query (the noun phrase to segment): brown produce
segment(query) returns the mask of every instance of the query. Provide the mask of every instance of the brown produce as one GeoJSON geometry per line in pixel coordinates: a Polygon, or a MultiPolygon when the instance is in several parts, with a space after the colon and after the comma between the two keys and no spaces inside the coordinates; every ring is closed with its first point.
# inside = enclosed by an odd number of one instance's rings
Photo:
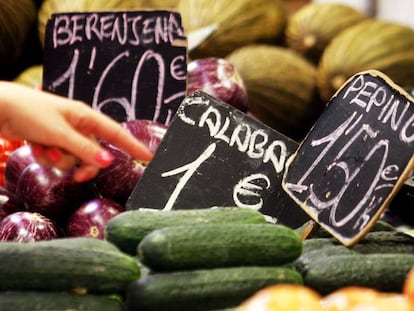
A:
{"type": "Polygon", "coordinates": [[[191,58],[199,58],[212,56],[217,57],[223,57],[235,49],[247,44],[261,42],[274,42],[283,34],[287,21],[287,12],[283,2],[279,0],[257,0],[253,1],[249,0],[221,0],[217,1],[205,0],[179,0],[178,11],[182,14],[183,26],[187,33],[203,27],[215,24],[217,28],[214,33],[210,36],[191,53],[191,58]]]}
{"type": "Polygon", "coordinates": [[[22,54],[31,29],[35,24],[37,12],[35,4],[33,0],[2,0],[0,7],[0,70],[2,73],[15,63],[22,54]]]}
{"type": "Polygon", "coordinates": [[[291,16],[286,27],[286,42],[287,46],[293,49],[313,62],[317,64],[325,48],[335,36],[345,29],[367,19],[367,16],[354,8],[349,6],[337,3],[312,3],[302,7],[291,16]]]}
{"type": "Polygon", "coordinates": [[[248,45],[235,51],[226,57],[235,67],[241,76],[247,89],[248,99],[248,108],[251,113],[264,123],[290,137],[299,140],[307,133],[321,111],[322,105],[316,99],[316,83],[315,79],[316,67],[291,49],[268,45],[248,45]]]}
{"type": "Polygon", "coordinates": [[[318,67],[317,76],[317,83],[320,95],[322,99],[327,100],[345,83],[348,78],[359,72],[374,69],[382,72],[397,84],[403,86],[409,86],[414,85],[414,30],[400,24],[373,19],[369,19],[348,28],[336,36],[326,48],[322,56],[318,67]]]}

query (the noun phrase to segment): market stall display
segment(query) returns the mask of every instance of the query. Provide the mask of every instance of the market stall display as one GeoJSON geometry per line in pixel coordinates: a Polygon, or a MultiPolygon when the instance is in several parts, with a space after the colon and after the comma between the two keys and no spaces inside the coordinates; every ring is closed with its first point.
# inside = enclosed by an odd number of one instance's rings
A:
{"type": "MultiPolygon", "coordinates": [[[[140,118],[128,111],[123,126],[155,151],[154,162],[138,163],[101,142],[117,156],[114,164],[88,183],[72,183],[72,171],[65,172],[36,164],[26,143],[20,142],[11,149],[7,140],[2,154],[4,183],[0,190],[0,254],[0,309],[19,311],[35,310],[118,311],[151,310],[316,311],[399,310],[414,310],[414,241],[410,210],[413,200],[409,180],[413,170],[412,95],[406,91],[414,86],[414,30],[397,22],[385,21],[343,4],[303,1],[294,7],[289,0],[232,1],[196,0],[148,1],[44,0],[34,1],[10,1],[0,10],[1,64],[5,71],[2,75],[28,87],[39,88],[50,78],[51,68],[61,74],[67,87],[74,77],[98,98],[94,84],[83,82],[91,77],[107,77],[107,86],[100,89],[121,91],[95,103],[112,102],[131,104],[138,84],[119,85],[123,82],[141,81],[146,100],[139,105],[152,108],[151,118],[140,118]],[[85,35],[108,40],[107,51],[113,42],[120,46],[127,27],[135,39],[161,38],[185,50],[190,33],[206,26],[215,29],[178,60],[160,61],[161,51],[152,49],[144,76],[139,74],[138,59],[107,76],[108,62],[123,58],[98,59],[92,44],[85,50],[78,37],[72,34],[71,63],[57,57],[45,69],[44,64],[51,61],[47,22],[57,16],[66,16],[68,24],[85,35]],[[342,150],[333,155],[314,148],[319,145],[329,144],[359,128],[357,119],[349,118],[347,124],[327,136],[319,135],[322,128],[327,131],[348,113],[329,108],[346,83],[367,72],[386,79],[381,88],[375,79],[362,86],[351,85],[354,105],[375,107],[364,111],[367,120],[376,120],[385,131],[367,130],[360,143],[367,148],[369,139],[381,139],[379,150],[388,146],[398,165],[362,165],[360,179],[350,174],[348,161],[365,158],[367,151],[360,147],[358,156],[342,157],[342,150]],[[348,244],[323,220],[303,218],[289,207],[271,217],[262,211],[277,211],[277,203],[286,199],[300,211],[323,197],[327,205],[343,206],[342,211],[361,205],[367,213],[375,210],[379,214],[365,214],[345,226],[359,237],[348,244]],[[175,25],[181,38],[164,35],[174,21],[166,18],[154,26],[154,13],[182,17],[182,25],[175,25]],[[388,183],[391,194],[371,198],[369,194],[382,192],[382,186],[367,190],[365,182],[372,176],[388,183]],[[296,181],[295,172],[322,171],[326,170],[304,191],[306,177],[296,181]],[[271,166],[278,173],[270,178],[257,174],[241,176],[263,165],[271,166]],[[163,68],[187,89],[170,90],[170,83],[164,81],[163,68]],[[186,195],[178,210],[173,208],[178,195],[195,188],[199,202],[186,195]],[[28,62],[26,49],[37,40],[44,60],[39,61],[37,52],[28,62]],[[347,186],[358,180],[351,192],[342,191],[340,199],[329,201],[345,180],[347,186]],[[89,53],[87,60],[73,72],[77,50],[89,53]],[[294,152],[307,146],[305,154],[320,160],[312,166],[294,152]],[[192,157],[197,146],[208,141],[205,157],[192,157]],[[129,12],[145,12],[145,21],[126,19],[129,12]],[[216,198],[227,195],[234,204],[210,205],[216,198]],[[263,200],[275,181],[279,192],[272,200],[263,200]],[[163,90],[145,83],[150,77],[162,82],[163,90]],[[164,110],[170,102],[181,97],[183,105],[164,110]],[[281,176],[286,170],[291,187],[283,188],[281,176]],[[205,176],[215,176],[213,181],[191,187],[205,176]],[[215,189],[229,181],[232,186],[222,193],[215,189]],[[239,102],[233,103],[225,96],[234,91],[239,102]],[[299,200],[287,195],[294,185],[299,200]],[[159,187],[171,177],[177,179],[167,187],[159,187]],[[383,91],[393,85],[392,100],[383,91]],[[216,155],[214,151],[232,147],[232,151],[216,155]],[[191,127],[208,132],[197,137],[191,127]],[[173,123],[176,111],[183,125],[173,123]],[[95,24],[86,16],[101,16],[95,24]],[[204,167],[207,158],[217,164],[204,167]],[[18,63],[28,65],[15,73],[18,63]],[[167,204],[150,205],[166,198],[167,204]],[[322,162],[323,155],[333,163],[322,162]],[[196,137],[192,146],[188,137],[196,137]],[[104,69],[95,76],[96,68],[104,69]],[[200,81],[204,73],[209,79],[200,81]],[[377,210],[376,202],[384,202],[377,210]],[[260,206],[270,201],[272,206],[260,206]]],[[[103,112],[118,117],[120,112],[109,109],[103,112]]],[[[63,41],[65,31],[55,33],[63,41]]],[[[51,86],[47,91],[58,92],[51,86]]]]}

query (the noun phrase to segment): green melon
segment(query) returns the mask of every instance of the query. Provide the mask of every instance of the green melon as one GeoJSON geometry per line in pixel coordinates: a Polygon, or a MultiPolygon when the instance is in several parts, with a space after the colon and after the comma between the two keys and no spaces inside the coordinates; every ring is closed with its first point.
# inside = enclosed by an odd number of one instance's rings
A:
{"type": "Polygon", "coordinates": [[[321,58],[317,72],[317,83],[320,95],[324,100],[328,100],[350,77],[359,72],[367,70],[378,70],[386,75],[397,84],[403,86],[410,86],[414,85],[414,30],[400,24],[373,19],[369,19],[354,26],[349,27],[334,38],[326,48],[321,58]]]}
{"type": "Polygon", "coordinates": [[[314,65],[292,50],[287,48],[270,45],[249,45],[233,51],[227,58],[236,68],[241,76],[247,89],[248,99],[248,108],[250,112],[264,123],[294,139],[299,140],[305,135],[313,124],[322,109],[322,105],[316,98],[316,69],[314,65]]]}
{"type": "Polygon", "coordinates": [[[209,25],[217,25],[216,31],[210,36],[191,53],[191,58],[197,58],[209,56],[223,57],[237,48],[248,44],[262,42],[274,42],[283,34],[287,21],[287,12],[283,2],[279,0],[239,0],[235,1],[231,0],[221,0],[217,1],[205,0],[180,0],[178,9],[182,16],[183,25],[187,33],[209,25]]]}
{"type": "Polygon", "coordinates": [[[286,29],[286,42],[287,46],[293,49],[313,62],[317,64],[325,48],[335,36],[345,29],[367,19],[368,17],[354,8],[349,6],[337,3],[311,3],[304,6],[293,14],[289,20],[286,29]]]}

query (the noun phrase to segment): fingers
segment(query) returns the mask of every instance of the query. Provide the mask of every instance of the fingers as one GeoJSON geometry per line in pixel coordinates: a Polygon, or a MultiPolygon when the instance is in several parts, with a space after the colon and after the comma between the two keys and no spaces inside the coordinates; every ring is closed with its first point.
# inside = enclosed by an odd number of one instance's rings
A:
{"type": "Polygon", "coordinates": [[[96,140],[83,135],[75,131],[65,136],[65,140],[61,142],[61,147],[78,159],[82,163],[95,166],[99,168],[103,168],[109,166],[112,162],[114,158],[112,154],[107,150],[102,147],[96,140]]]}
{"type": "Polygon", "coordinates": [[[115,136],[106,138],[102,137],[103,138],[110,143],[111,143],[130,154],[133,158],[144,161],[150,161],[153,157],[153,153],[149,150],[147,146],[140,141],[134,137],[125,129],[121,127],[119,131],[113,133],[118,133],[115,136]]]}
{"type": "MultiPolygon", "coordinates": [[[[94,136],[102,139],[116,146],[132,156],[133,158],[144,161],[149,161],[153,158],[153,153],[140,141],[134,137],[118,123],[108,116],[103,113],[93,111],[87,106],[84,111],[77,110],[78,115],[72,115],[70,122],[73,127],[78,130],[85,133],[93,133],[94,136]]],[[[69,144],[73,145],[73,141],[69,144]]]]}
{"type": "Polygon", "coordinates": [[[79,167],[75,169],[73,177],[75,181],[80,182],[85,182],[95,177],[99,172],[99,170],[100,168],[93,165],[90,165],[84,164],[79,167]]]}
{"type": "Polygon", "coordinates": [[[152,152],[141,142],[135,138],[117,122],[107,115],[94,110],[87,104],[76,100],[72,100],[52,94],[41,92],[29,93],[27,88],[20,89],[10,86],[11,90],[3,94],[5,109],[8,113],[0,129],[2,133],[11,136],[21,137],[36,144],[33,147],[34,155],[40,164],[52,165],[61,169],[67,169],[73,167],[79,163],[81,168],[77,174],[79,180],[95,174],[98,169],[110,166],[114,157],[96,141],[95,137],[102,139],[116,146],[137,160],[150,161],[153,156],[152,152]],[[27,105],[27,98],[31,98],[31,105],[27,105]]]}
{"type": "MultiPolygon", "coordinates": [[[[70,115],[67,119],[71,127],[64,129],[60,134],[65,138],[57,141],[63,149],[77,157],[83,165],[101,168],[109,166],[113,160],[113,155],[102,147],[95,139],[88,136],[93,134],[94,137],[98,137],[115,146],[127,153],[133,158],[143,161],[150,161],[154,154],[141,142],[137,139],[118,123],[111,118],[99,112],[93,111],[88,107],[84,109],[80,109],[75,112],[71,110],[70,115]]],[[[90,172],[91,168],[86,171],[90,172]]]]}
{"type": "Polygon", "coordinates": [[[98,152],[97,161],[101,163],[100,166],[82,163],[79,164],[77,158],[69,154],[63,150],[56,147],[50,147],[44,146],[37,144],[31,144],[30,146],[33,154],[36,160],[40,165],[49,166],[53,166],[59,169],[64,170],[69,170],[75,167],[74,173],[73,177],[75,181],[80,182],[85,182],[95,177],[98,173],[101,168],[109,165],[112,163],[113,157],[107,150],[103,150],[102,152],[98,152]],[[75,166],[78,164],[80,166],[75,166]]]}
{"type": "Polygon", "coordinates": [[[38,163],[45,166],[54,166],[62,170],[67,170],[72,168],[76,165],[77,161],[75,157],[65,152],[59,148],[55,147],[48,147],[37,144],[32,144],[30,145],[32,153],[38,163]]]}

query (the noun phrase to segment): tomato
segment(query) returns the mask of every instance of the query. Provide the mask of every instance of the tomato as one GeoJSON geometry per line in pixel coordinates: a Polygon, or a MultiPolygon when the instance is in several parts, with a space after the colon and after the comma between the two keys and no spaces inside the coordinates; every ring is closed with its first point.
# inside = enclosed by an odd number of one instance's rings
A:
{"type": "Polygon", "coordinates": [[[4,186],[4,172],[7,160],[10,155],[13,151],[21,146],[26,144],[26,141],[11,140],[4,137],[0,135],[0,186],[4,186]]]}

